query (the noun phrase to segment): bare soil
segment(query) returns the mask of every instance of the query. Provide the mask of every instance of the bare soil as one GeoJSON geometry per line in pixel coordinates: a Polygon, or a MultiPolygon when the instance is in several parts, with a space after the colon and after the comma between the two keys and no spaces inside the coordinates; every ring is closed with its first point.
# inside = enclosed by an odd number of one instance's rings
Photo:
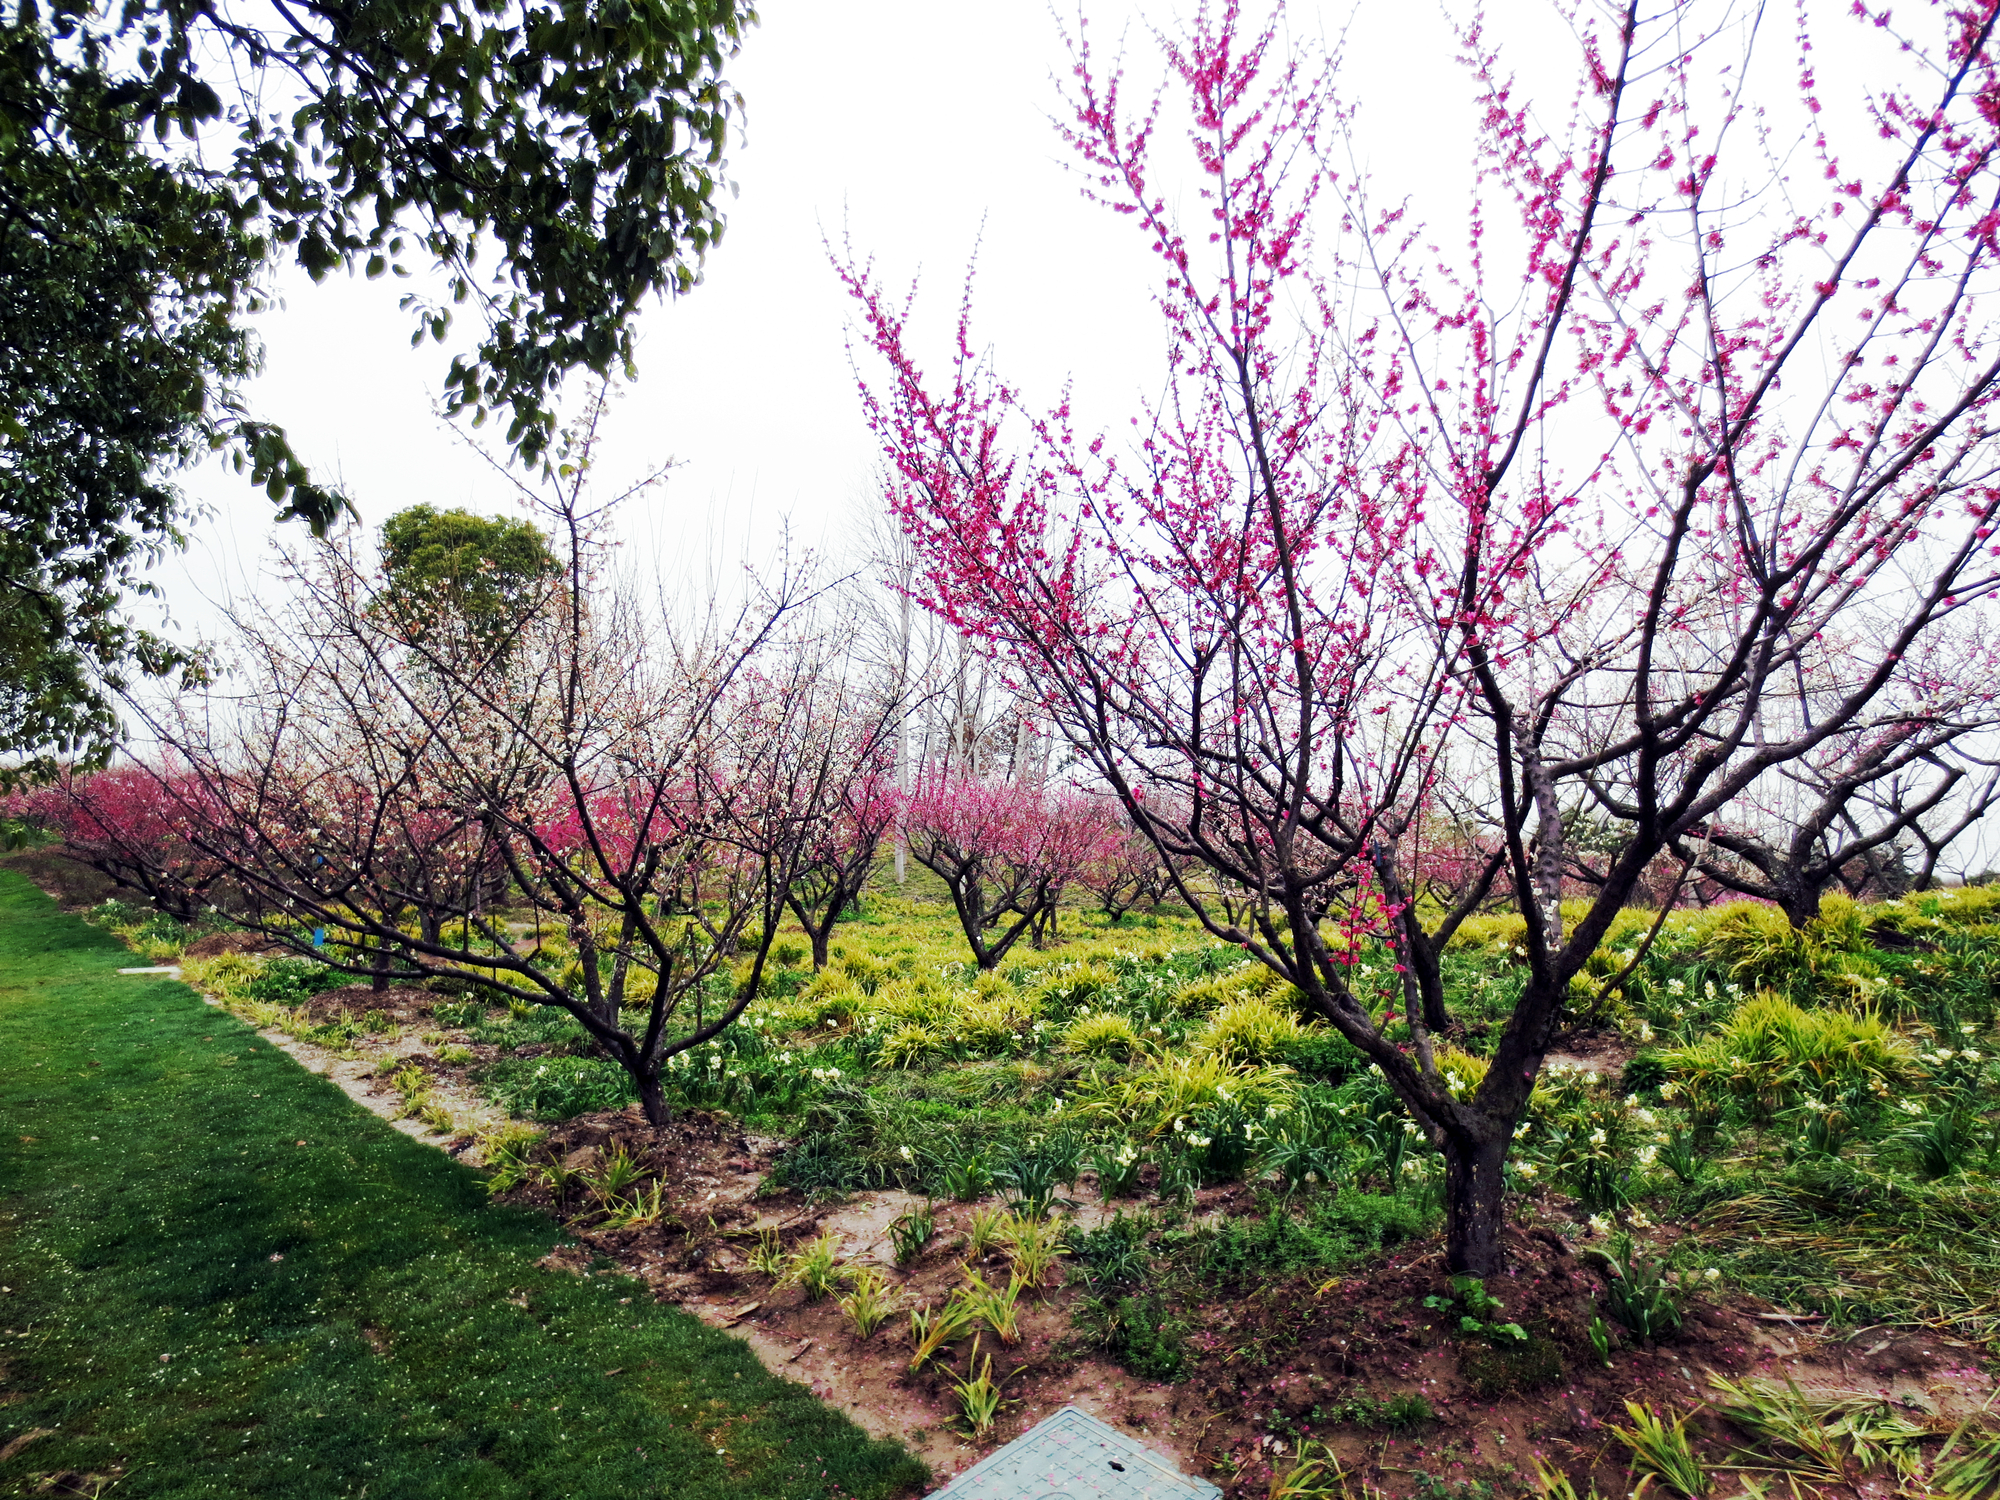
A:
{"type": "MultiPolygon", "coordinates": [[[[654,1137],[635,1110],[568,1121],[555,1136],[576,1167],[616,1142],[660,1171],[680,1217],[653,1230],[598,1233],[573,1223],[573,1241],[547,1262],[566,1271],[638,1274],[657,1297],[744,1336],[769,1367],[791,1372],[874,1434],[906,1441],[943,1481],[1069,1401],[1142,1438],[1189,1472],[1217,1479],[1230,1497],[1262,1496],[1300,1439],[1329,1441],[1351,1473],[1396,1494],[1409,1494],[1418,1471],[1447,1479],[1509,1481],[1539,1457],[1614,1495],[1627,1489],[1623,1451],[1607,1431],[1629,1401],[1684,1410],[1708,1396],[1710,1375],[1790,1377],[1804,1388],[1878,1393],[1949,1426],[1977,1409],[1995,1390],[1971,1346],[1914,1329],[1822,1337],[1816,1323],[1744,1297],[1690,1304],[1686,1327],[1670,1344],[1614,1351],[1609,1369],[1599,1362],[1586,1333],[1601,1275],[1550,1229],[1512,1234],[1509,1272],[1488,1285],[1533,1337],[1524,1356],[1460,1337],[1422,1299],[1448,1289],[1438,1242],[1412,1243],[1342,1279],[1287,1278],[1229,1291],[1189,1311],[1200,1356],[1190,1377],[1173,1386],[1138,1379],[1090,1352],[1069,1327],[1075,1288],[1054,1288],[1023,1317],[1021,1343],[994,1352],[996,1374],[1013,1369],[1002,1419],[984,1442],[970,1442],[956,1421],[950,1379],[969,1365],[969,1339],[949,1363],[910,1375],[906,1317],[893,1319],[866,1341],[856,1338],[831,1300],[815,1303],[748,1270],[743,1260],[758,1231],[772,1227],[789,1247],[832,1231],[845,1259],[882,1268],[913,1304],[939,1304],[962,1279],[965,1220],[979,1204],[937,1205],[938,1233],[927,1253],[906,1270],[893,1266],[888,1221],[921,1201],[894,1191],[857,1194],[839,1206],[815,1207],[788,1193],[758,1197],[763,1172],[780,1143],[742,1135],[724,1116],[689,1116],[654,1137]],[[1401,1437],[1365,1430],[1330,1417],[1359,1392],[1382,1400],[1407,1391],[1427,1397],[1437,1420],[1401,1437]]],[[[1246,1190],[1204,1193],[1198,1212],[1228,1213],[1246,1190]]],[[[538,1188],[519,1196],[569,1211],[538,1188]]],[[[1006,1276],[997,1259],[981,1269],[991,1281],[1006,1276]]]]}

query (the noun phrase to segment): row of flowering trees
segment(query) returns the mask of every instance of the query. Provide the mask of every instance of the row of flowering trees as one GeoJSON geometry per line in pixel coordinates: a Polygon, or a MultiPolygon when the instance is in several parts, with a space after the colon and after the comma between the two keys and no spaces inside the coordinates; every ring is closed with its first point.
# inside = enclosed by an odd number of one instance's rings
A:
{"type": "MultiPolygon", "coordinates": [[[[1126,824],[1114,800],[1071,787],[926,770],[910,793],[898,793],[867,754],[827,764],[824,785],[799,790],[818,797],[782,901],[811,943],[814,968],[825,967],[836,925],[858,908],[891,832],[900,835],[945,885],[978,967],[994,968],[1024,935],[1047,940],[1067,891],[1087,890],[1114,922],[1137,906],[1170,900],[1172,884],[1153,847],[1126,824]]],[[[191,772],[128,764],[60,779],[10,797],[9,812],[60,834],[67,853],[186,922],[208,910],[238,905],[233,863],[217,851],[215,830],[229,811],[191,772]]],[[[489,907],[510,909],[519,892],[501,848],[434,799],[385,797],[349,771],[315,801],[311,836],[313,869],[368,870],[370,900],[399,930],[432,945],[489,907]],[[329,846],[349,852],[329,863],[329,846]]],[[[532,830],[537,846],[570,861],[591,852],[591,825],[615,828],[615,840],[630,840],[636,815],[616,795],[600,798],[587,815],[567,803],[532,830]]],[[[393,963],[397,940],[385,933],[363,964],[379,986],[410,971],[393,963]]],[[[299,923],[287,917],[275,924],[280,936],[297,941],[299,923]]],[[[275,827],[274,808],[259,808],[263,826],[275,827]]]]}
{"type": "Polygon", "coordinates": [[[977,963],[991,968],[1026,930],[1047,932],[1062,894],[1130,847],[1112,800],[1036,781],[929,766],[896,792],[892,733],[908,707],[897,686],[843,646],[853,635],[837,595],[796,566],[763,581],[732,615],[675,621],[613,575],[583,488],[587,450],[576,474],[539,501],[546,535],[566,545],[467,612],[393,575],[345,544],[328,543],[287,560],[281,606],[236,621],[233,663],[208,694],[135,704],[153,755],[16,794],[8,810],[61,832],[69,853],[187,921],[209,909],[371,980],[376,987],[451,976],[494,997],[565,1009],[630,1073],[649,1119],[664,1119],[663,1069],[731,1024],[758,991],[786,914],[801,923],[822,966],[835,925],[858,901],[891,829],[945,880],[977,963]]]}

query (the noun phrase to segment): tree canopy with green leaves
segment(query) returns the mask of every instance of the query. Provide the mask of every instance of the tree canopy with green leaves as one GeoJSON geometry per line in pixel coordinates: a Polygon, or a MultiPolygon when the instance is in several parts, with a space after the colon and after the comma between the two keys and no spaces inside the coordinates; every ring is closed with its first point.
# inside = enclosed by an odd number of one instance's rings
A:
{"type": "Polygon", "coordinates": [[[461,637],[469,646],[486,651],[502,649],[527,616],[538,608],[564,570],[545,533],[529,522],[419,504],[392,515],[382,528],[383,587],[379,599],[401,633],[414,643],[427,643],[442,630],[461,637]]]}
{"type": "Polygon", "coordinates": [[[101,759],[117,735],[113,697],[129,673],[186,669],[187,658],[123,618],[149,558],[178,541],[186,510],[168,472],[206,452],[225,449],[282,510],[323,532],[346,508],[342,496],[312,480],[279,427],[250,417],[237,389],[258,359],[243,319],[262,306],[267,269],[290,258],[317,281],[339,268],[404,277],[428,268],[437,295],[405,294],[415,345],[449,337],[455,308],[470,305],[481,322],[477,346],[452,357],[444,380],[448,412],[506,416],[508,444],[525,463],[539,460],[555,432],[557,391],[569,371],[631,371],[632,318],[646,293],[686,290],[721,231],[722,148],[739,101],[721,75],[755,16],[747,0],[625,0],[551,7],[514,0],[273,0],[268,10],[188,0],[133,0],[114,8],[15,0],[0,40],[0,304],[0,540],[0,749],[32,772],[59,757],[101,759]]]}

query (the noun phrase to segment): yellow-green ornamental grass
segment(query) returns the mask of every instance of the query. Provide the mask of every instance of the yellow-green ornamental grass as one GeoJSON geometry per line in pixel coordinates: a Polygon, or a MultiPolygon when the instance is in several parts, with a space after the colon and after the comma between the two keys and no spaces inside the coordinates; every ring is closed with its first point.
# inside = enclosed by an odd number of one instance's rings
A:
{"type": "Polygon", "coordinates": [[[1139,1044],[1138,1033],[1129,1018],[1115,1012],[1105,1011],[1080,1018],[1071,1024],[1064,1034],[1064,1046],[1067,1051],[1080,1056],[1127,1060],[1139,1044]]]}

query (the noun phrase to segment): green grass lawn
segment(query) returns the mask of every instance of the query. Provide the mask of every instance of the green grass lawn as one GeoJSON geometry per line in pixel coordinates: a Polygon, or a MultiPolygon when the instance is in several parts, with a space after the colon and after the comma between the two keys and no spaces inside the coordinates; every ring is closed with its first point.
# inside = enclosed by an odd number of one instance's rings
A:
{"type": "Polygon", "coordinates": [[[50,1473],[116,1476],[116,1496],[617,1497],[886,1496],[913,1490],[923,1470],[901,1447],[874,1442],[799,1386],[770,1376],[741,1343],[647,1297],[638,1285],[613,1277],[580,1279],[534,1267],[560,1234],[547,1219],[489,1205],[474,1174],[395,1131],[180,984],[114,972],[133,958],[112,938],[63,913],[19,875],[0,871],[0,1284],[0,1444],[48,1428],[0,1465],[0,1492],[24,1493],[50,1473]]]}

